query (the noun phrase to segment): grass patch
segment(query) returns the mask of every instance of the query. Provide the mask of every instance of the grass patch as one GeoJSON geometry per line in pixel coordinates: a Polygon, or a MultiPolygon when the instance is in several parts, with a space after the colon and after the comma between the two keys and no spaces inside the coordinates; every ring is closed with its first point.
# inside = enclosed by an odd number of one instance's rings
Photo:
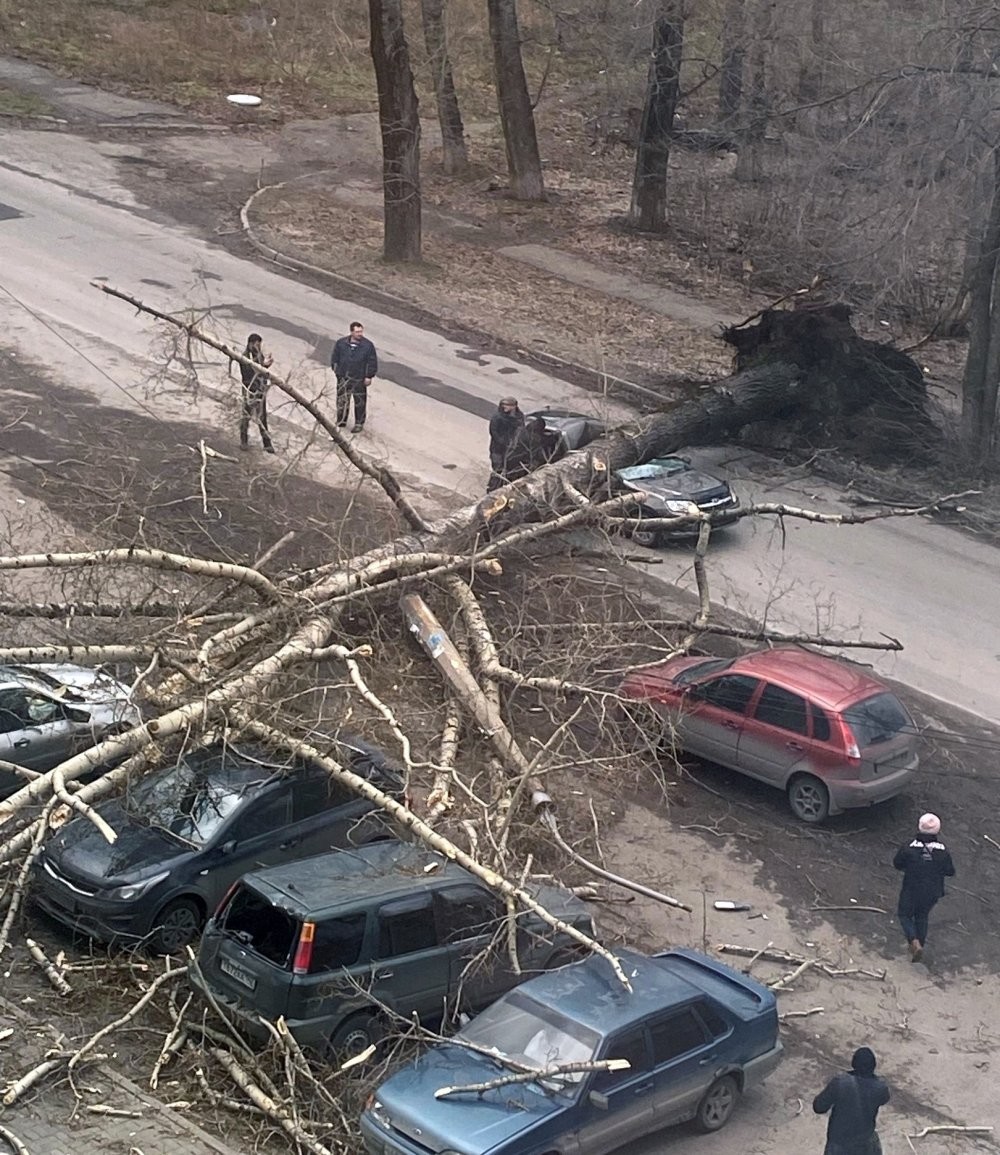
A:
{"type": "Polygon", "coordinates": [[[23,92],[0,85],[0,116],[11,117],[24,117],[45,116],[53,114],[52,106],[42,98],[30,93],[23,92]]]}
{"type": "MultiPolygon", "coordinates": [[[[367,0],[28,0],[4,0],[0,17],[0,51],[30,59],[99,87],[165,100],[210,115],[223,115],[222,96],[242,90],[262,96],[270,112],[284,118],[374,110],[376,95],[368,41],[367,0]]],[[[621,104],[622,90],[642,82],[648,49],[645,31],[639,38],[616,17],[603,25],[579,16],[570,22],[554,17],[547,4],[525,0],[519,9],[525,66],[532,95],[564,93],[568,103],[621,104]]],[[[496,116],[492,61],[485,4],[480,0],[449,0],[450,50],[463,114],[470,121],[496,116]]],[[[406,17],[411,57],[424,114],[432,117],[435,104],[417,0],[407,0],[406,17]]]]}

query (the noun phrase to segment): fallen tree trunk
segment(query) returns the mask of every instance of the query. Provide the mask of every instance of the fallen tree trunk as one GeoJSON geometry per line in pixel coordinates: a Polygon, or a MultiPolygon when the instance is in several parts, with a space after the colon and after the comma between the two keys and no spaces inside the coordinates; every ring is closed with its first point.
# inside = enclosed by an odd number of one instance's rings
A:
{"type": "Polygon", "coordinates": [[[467,549],[478,537],[493,537],[521,523],[551,516],[564,504],[568,486],[593,496],[610,496],[614,471],[690,445],[730,440],[746,425],[763,419],[801,397],[807,385],[801,372],[794,364],[779,362],[747,370],[703,391],[698,397],[614,431],[609,436],[432,523],[427,531],[406,534],[355,559],[360,567],[401,553],[418,552],[450,542],[448,548],[467,549]]]}

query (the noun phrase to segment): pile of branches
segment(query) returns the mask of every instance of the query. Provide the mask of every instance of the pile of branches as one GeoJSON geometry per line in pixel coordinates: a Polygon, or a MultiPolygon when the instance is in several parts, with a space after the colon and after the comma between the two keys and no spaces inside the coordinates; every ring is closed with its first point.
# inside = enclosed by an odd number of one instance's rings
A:
{"type": "MultiPolygon", "coordinates": [[[[752,367],[669,413],[655,414],[432,523],[412,504],[391,470],[350,443],[320,405],[269,370],[270,382],[307,410],[362,477],[377,486],[401,524],[398,535],[358,556],[325,559],[284,573],[268,572],[268,554],[249,565],[141,546],[0,557],[0,571],[138,571],[171,576],[172,596],[138,601],[5,602],[0,612],[19,621],[63,620],[78,632],[84,622],[129,620],[133,636],[0,648],[0,663],[69,662],[89,664],[130,663],[136,671],[132,689],[144,702],[144,721],[29,779],[0,805],[0,869],[5,870],[0,955],[10,943],[32,864],[50,834],[74,815],[114,839],[95,806],[168,757],[173,744],[247,738],[321,764],[336,781],[383,809],[397,825],[476,875],[505,900],[510,918],[528,908],[607,962],[624,985],[630,984],[612,950],[546,912],[524,883],[530,870],[512,843],[513,820],[536,821],[564,860],[676,906],[685,905],[590,863],[562,835],[542,777],[557,741],[574,718],[575,703],[588,702],[603,720],[619,705],[613,689],[560,676],[543,676],[507,665],[479,596],[482,581],[502,575],[504,557],[575,526],[627,531],[638,495],[620,495],[611,484],[614,470],[690,444],[732,435],[749,422],[811,394],[808,374],[800,364],[780,360],[752,367]],[[353,703],[381,723],[412,780],[422,786],[420,812],[377,789],[307,737],[312,726],[281,707],[290,696],[332,675],[353,703]],[[375,639],[361,640],[344,623],[362,607],[400,605],[397,638],[413,632],[441,675],[436,745],[418,752],[405,719],[404,694],[378,690],[374,675],[381,657],[375,639]],[[522,748],[505,709],[505,692],[528,689],[551,702],[571,705],[530,758],[522,748]],[[470,731],[487,737],[492,750],[486,789],[463,773],[462,740],[470,731]],[[445,610],[446,632],[424,599],[424,595],[445,610]]],[[[332,1110],[350,1134],[339,1090],[320,1083],[281,1023],[270,1027],[286,1083],[282,1089],[241,1042],[187,1022],[183,966],[168,964],[125,1014],[75,1050],[60,1049],[6,1087],[11,1104],[40,1080],[59,1071],[68,1078],[99,1053],[107,1032],[128,1022],[153,1001],[166,997],[170,1023],[152,1079],[172,1057],[198,1047],[196,1070],[222,1069],[243,1095],[239,1098],[201,1083],[204,1096],[243,1112],[260,1112],[310,1152],[346,1149],[300,1108],[294,1090],[309,1084],[327,1117],[332,1110]]],[[[694,561],[700,601],[693,617],[677,621],[677,650],[687,649],[712,628],[739,635],[732,627],[714,627],[705,563],[712,530],[710,518],[695,508],[662,522],[672,528],[686,524],[697,533],[694,561]]],[[[927,507],[832,515],[773,505],[744,508],[742,516],[802,517],[814,521],[849,523],[924,512],[927,507]]],[[[186,318],[165,315],[105,285],[100,287],[224,356],[242,362],[241,353],[186,318]]],[[[59,968],[33,955],[53,983],[70,980],[59,968]]],[[[203,451],[200,484],[203,495],[210,475],[211,456],[203,451]]],[[[789,639],[750,630],[745,636],[789,639]]]]}

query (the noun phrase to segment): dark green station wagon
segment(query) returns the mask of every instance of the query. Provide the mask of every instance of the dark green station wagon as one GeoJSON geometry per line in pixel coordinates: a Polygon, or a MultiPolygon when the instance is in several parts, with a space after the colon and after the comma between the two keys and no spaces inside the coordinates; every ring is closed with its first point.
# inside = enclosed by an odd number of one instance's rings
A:
{"type": "MultiPolygon", "coordinates": [[[[573,941],[527,911],[517,917],[517,952],[522,973],[517,975],[509,957],[505,904],[469,872],[425,848],[393,841],[324,854],[246,875],[225,898],[204,933],[192,980],[246,1035],[263,1040],[268,1036],[259,1020],[284,1017],[293,1036],[304,1046],[341,1055],[358,1053],[380,1037],[386,1022],[379,1003],[401,1015],[432,1022],[454,1013],[482,1008],[532,974],[566,964],[580,956],[573,941]]],[[[552,914],[587,934],[593,933],[593,922],[583,903],[562,887],[537,887],[533,893],[552,914]]]]}

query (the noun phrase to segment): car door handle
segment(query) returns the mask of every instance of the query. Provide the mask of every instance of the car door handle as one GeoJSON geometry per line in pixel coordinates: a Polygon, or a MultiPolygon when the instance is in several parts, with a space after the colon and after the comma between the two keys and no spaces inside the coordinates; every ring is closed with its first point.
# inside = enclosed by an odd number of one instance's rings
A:
{"type": "Polygon", "coordinates": [[[295,838],[297,839],[291,839],[284,841],[279,844],[279,849],[285,850],[297,845],[302,840],[295,838]]]}
{"type": "Polygon", "coordinates": [[[741,728],[740,724],[738,722],[730,720],[723,720],[722,725],[728,729],[737,730],[741,728]]]}
{"type": "Polygon", "coordinates": [[[385,971],[379,971],[375,973],[374,978],[377,980],[389,979],[394,977],[394,971],[390,970],[385,971]]]}
{"type": "Polygon", "coordinates": [[[786,744],[787,748],[791,750],[801,752],[804,748],[802,744],[796,741],[788,741],[786,744]]]}
{"type": "Polygon", "coordinates": [[[30,739],[21,739],[13,743],[14,748],[18,749],[27,748],[30,744],[30,739]]]}
{"type": "Polygon", "coordinates": [[[707,1066],[713,1064],[717,1062],[717,1056],[711,1055],[699,1060],[699,1066],[707,1066]]]}

